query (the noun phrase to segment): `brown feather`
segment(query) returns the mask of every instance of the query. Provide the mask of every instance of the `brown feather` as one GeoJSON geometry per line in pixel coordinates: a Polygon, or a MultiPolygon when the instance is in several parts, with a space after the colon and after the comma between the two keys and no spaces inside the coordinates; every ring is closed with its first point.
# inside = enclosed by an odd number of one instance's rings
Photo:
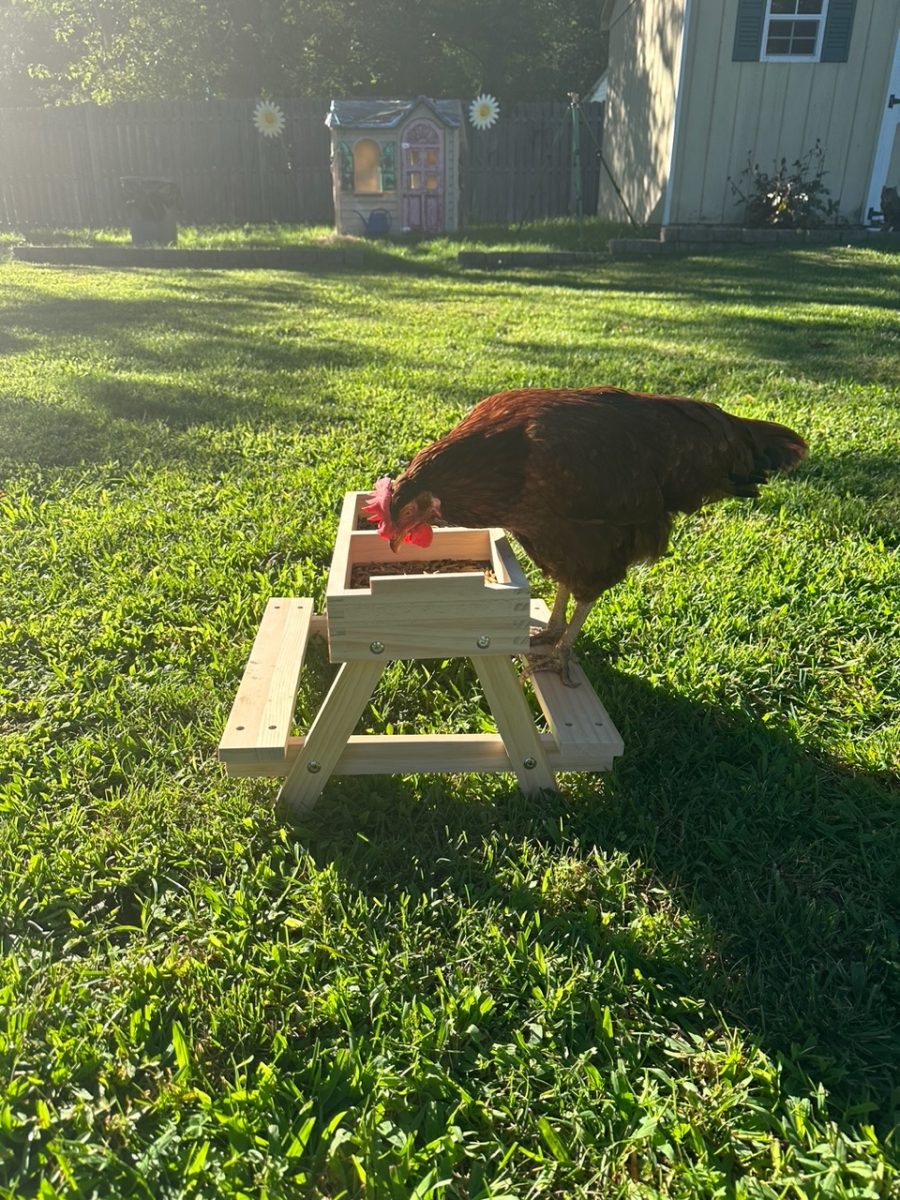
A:
{"type": "Polygon", "coordinates": [[[753,496],[774,471],[791,469],[807,453],[804,439],[783,425],[733,416],[712,404],[682,398],[629,393],[613,388],[530,389],[502,392],[484,399],[449,433],[420,452],[393,485],[391,510],[395,520],[403,506],[425,491],[438,498],[446,522],[470,527],[499,526],[511,531],[544,573],[569,588],[577,600],[592,600],[623,578],[632,562],[657,559],[666,550],[673,517],[727,496],[753,496]]]}

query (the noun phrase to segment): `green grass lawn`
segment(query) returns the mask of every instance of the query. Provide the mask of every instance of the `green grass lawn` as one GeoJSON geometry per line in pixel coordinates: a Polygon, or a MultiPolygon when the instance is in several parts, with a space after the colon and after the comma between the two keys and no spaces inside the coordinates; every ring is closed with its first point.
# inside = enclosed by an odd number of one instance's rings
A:
{"type": "MultiPolygon", "coordinates": [[[[463,273],[441,255],[416,271],[331,274],[0,267],[0,936],[0,1197],[495,1197],[887,1197],[900,1195],[900,865],[898,627],[900,255],[837,249],[601,265],[564,272],[463,273]],[[334,779],[302,828],[277,824],[272,780],[226,780],[214,752],[262,610],[270,594],[323,596],[341,496],[399,468],[482,396],[505,387],[604,384],[706,397],[739,414],[781,419],[809,437],[810,460],[755,501],[728,501],[678,525],[671,557],[634,575],[597,606],[578,645],[583,664],[625,738],[626,754],[609,776],[565,775],[560,794],[525,801],[508,776],[334,779]]],[[[481,731],[487,718],[468,667],[453,661],[389,668],[361,730],[481,731]]],[[[309,721],[330,670],[320,654],[301,693],[300,726],[309,721]]]]}

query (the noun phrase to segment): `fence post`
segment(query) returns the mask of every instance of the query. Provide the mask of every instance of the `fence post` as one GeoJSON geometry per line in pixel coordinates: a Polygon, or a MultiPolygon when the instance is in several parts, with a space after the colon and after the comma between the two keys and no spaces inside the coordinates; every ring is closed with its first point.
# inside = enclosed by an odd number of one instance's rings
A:
{"type": "Polygon", "coordinates": [[[581,138],[580,121],[580,108],[578,95],[574,93],[569,94],[571,118],[571,177],[570,208],[579,219],[583,214],[581,162],[580,143],[581,138]]]}
{"type": "Polygon", "coordinates": [[[84,115],[84,128],[86,144],[86,157],[89,169],[85,176],[87,218],[86,223],[89,228],[94,228],[97,223],[96,219],[100,206],[98,199],[101,193],[102,183],[99,177],[99,167],[96,143],[96,132],[94,126],[94,114],[97,107],[93,104],[86,104],[83,109],[84,115]]]}

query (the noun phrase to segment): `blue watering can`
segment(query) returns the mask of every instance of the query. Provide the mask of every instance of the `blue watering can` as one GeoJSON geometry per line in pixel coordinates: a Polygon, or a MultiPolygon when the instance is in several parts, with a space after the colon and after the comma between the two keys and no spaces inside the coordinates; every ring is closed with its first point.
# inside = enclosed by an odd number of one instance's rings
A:
{"type": "Polygon", "coordinates": [[[363,223],[365,235],[371,237],[386,236],[390,230],[392,222],[391,213],[385,209],[374,209],[367,215],[355,209],[355,215],[359,216],[363,223]]]}

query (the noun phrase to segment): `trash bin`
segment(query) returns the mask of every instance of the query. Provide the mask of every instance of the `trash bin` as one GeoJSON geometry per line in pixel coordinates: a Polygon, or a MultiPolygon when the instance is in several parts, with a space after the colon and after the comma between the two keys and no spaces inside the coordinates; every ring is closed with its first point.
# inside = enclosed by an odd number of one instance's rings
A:
{"type": "Polygon", "coordinates": [[[179,188],[173,180],[137,176],[120,177],[124,202],[129,214],[130,231],[133,245],[161,244],[168,245],[177,243],[177,224],[175,212],[180,206],[181,200],[179,188]]]}

